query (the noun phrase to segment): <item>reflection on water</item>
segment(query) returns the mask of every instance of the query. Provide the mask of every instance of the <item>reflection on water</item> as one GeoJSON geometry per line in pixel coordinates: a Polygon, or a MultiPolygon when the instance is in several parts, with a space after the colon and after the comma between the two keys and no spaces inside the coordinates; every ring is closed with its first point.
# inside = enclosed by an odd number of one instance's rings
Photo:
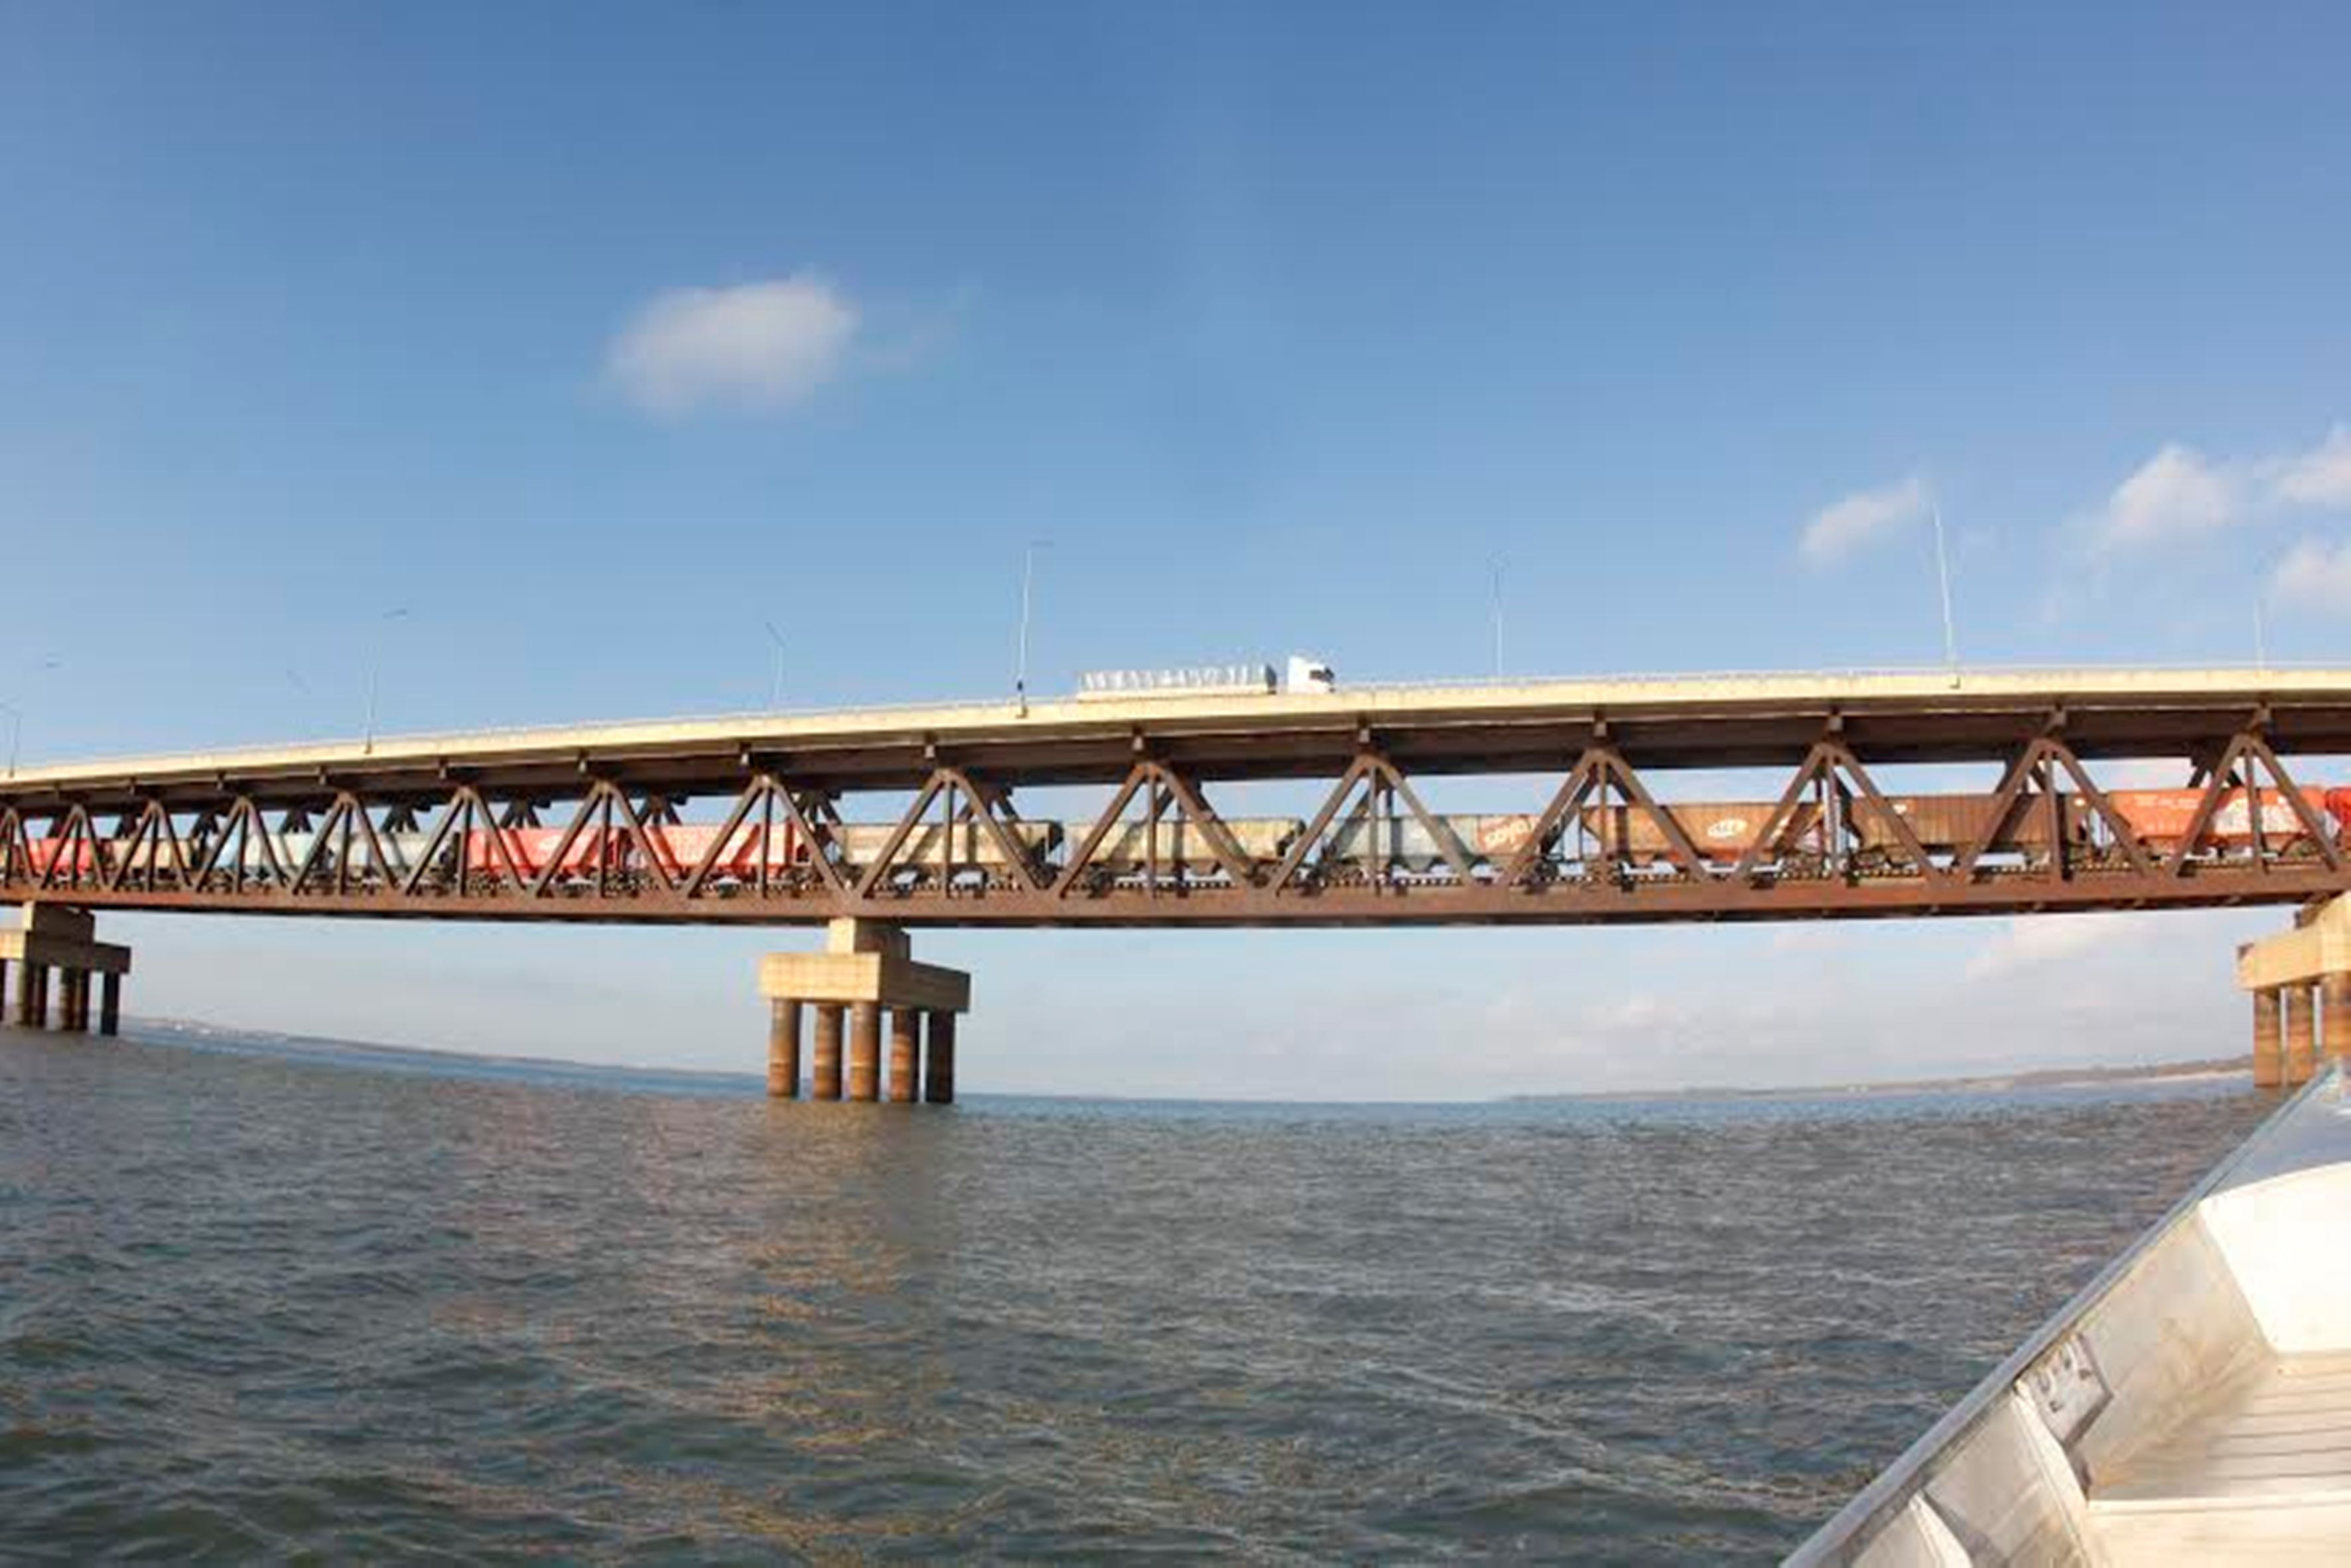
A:
{"type": "Polygon", "coordinates": [[[2228,1089],[1861,1103],[1355,1109],[977,1102],[953,1110],[768,1103],[733,1083],[662,1083],[695,1093],[616,1092],[570,1072],[336,1066],[259,1046],[239,1054],[0,1032],[0,1552],[611,1554],[830,1557],[974,1550],[1008,1557],[1148,1550],[1318,1559],[1482,1552],[1703,1561],[1784,1551],[2251,1127],[2265,1102],[2228,1089]]]}

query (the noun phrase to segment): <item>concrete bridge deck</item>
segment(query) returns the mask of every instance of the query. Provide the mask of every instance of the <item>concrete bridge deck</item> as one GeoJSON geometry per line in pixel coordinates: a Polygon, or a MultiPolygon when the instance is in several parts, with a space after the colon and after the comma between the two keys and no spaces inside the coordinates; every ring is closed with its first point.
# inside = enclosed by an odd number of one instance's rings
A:
{"type": "Polygon", "coordinates": [[[424,789],[459,773],[481,784],[522,784],[605,769],[666,785],[723,776],[747,752],[791,761],[796,778],[813,786],[875,788],[921,779],[941,752],[1024,784],[1113,781],[1124,775],[1137,737],[1207,775],[1225,779],[1309,777],[1353,756],[1365,732],[1424,771],[1490,771],[1550,765],[1602,729],[1637,764],[1658,768],[1765,765],[1795,759],[1833,722],[1875,761],[1916,762],[1995,759],[2060,716],[2073,749],[2084,758],[2179,754],[2259,715],[2280,750],[2351,754],[2351,669],[2083,669],[1729,674],[1370,685],[1328,693],[919,705],[791,715],[759,714],[486,730],[234,748],[35,765],[0,779],[0,799],[29,806],[69,798],[95,808],[161,791],[191,797],[238,786],[264,796],[312,790],[321,778],[424,789]]]}

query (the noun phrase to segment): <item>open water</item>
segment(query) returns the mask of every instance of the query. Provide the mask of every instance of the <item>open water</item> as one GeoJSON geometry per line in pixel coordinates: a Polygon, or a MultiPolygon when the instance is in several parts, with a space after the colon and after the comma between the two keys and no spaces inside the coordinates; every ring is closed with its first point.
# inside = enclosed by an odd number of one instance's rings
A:
{"type": "Polygon", "coordinates": [[[256,1040],[97,1041],[0,1031],[0,1557],[808,1560],[1229,1555],[1270,1562],[1487,1556],[1645,1562],[1767,1559],[1791,1547],[2260,1120],[2269,1103],[2239,1086],[1772,1103],[1364,1108],[971,1101],[953,1110],[770,1104],[740,1082],[485,1065],[256,1040]]]}

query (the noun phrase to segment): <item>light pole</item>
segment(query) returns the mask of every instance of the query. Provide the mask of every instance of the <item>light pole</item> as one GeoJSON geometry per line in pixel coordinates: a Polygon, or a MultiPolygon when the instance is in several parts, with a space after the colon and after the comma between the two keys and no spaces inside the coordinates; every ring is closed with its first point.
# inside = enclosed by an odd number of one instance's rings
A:
{"type": "Polygon", "coordinates": [[[404,608],[395,608],[382,612],[374,629],[371,642],[366,686],[365,712],[363,726],[363,755],[371,755],[376,727],[379,688],[379,674],[384,629],[391,622],[407,618],[410,612],[404,608]]]}
{"type": "MultiPolygon", "coordinates": [[[[13,779],[17,773],[24,713],[22,707],[14,703],[0,703],[0,711],[5,711],[10,716],[10,738],[7,755],[6,776],[13,779]]],[[[60,667],[59,660],[52,657],[43,659],[28,672],[28,676],[54,671],[60,667]]]]}
{"type": "Polygon", "coordinates": [[[1499,680],[1502,674],[1503,613],[1503,592],[1508,563],[1506,558],[1496,558],[1491,564],[1491,595],[1492,675],[1499,680]]]}
{"type": "Polygon", "coordinates": [[[1945,659],[1950,685],[1955,690],[1959,685],[1960,679],[1945,532],[1939,507],[1937,502],[1930,509],[1935,547],[1941,614],[1943,626],[1945,659]]]}
{"type": "Polygon", "coordinates": [[[1016,658],[1016,700],[1019,716],[1026,717],[1028,713],[1027,683],[1035,559],[1040,550],[1050,548],[1050,540],[1036,539],[1029,542],[1024,549],[1019,630],[1016,658]]]}
{"type": "Polygon", "coordinates": [[[782,635],[770,620],[763,621],[764,630],[774,646],[774,655],[769,707],[770,712],[780,712],[785,668],[786,643],[782,635]]]}

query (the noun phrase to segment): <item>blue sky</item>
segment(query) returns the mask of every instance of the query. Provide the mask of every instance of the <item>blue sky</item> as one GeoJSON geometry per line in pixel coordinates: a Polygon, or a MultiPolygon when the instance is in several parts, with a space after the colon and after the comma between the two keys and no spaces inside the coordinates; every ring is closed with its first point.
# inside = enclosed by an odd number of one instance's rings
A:
{"type": "MultiPolygon", "coordinates": [[[[0,5],[0,548],[17,591],[0,627],[0,700],[21,706],[33,758],[356,732],[371,660],[392,729],[750,707],[767,700],[771,620],[785,632],[792,706],[989,694],[1008,685],[1022,541],[1051,539],[1040,563],[1035,684],[1051,691],[1085,667],[1315,650],[1355,679],[1487,673],[1490,563],[1507,559],[1504,664],[1515,673],[1909,664],[1939,654],[1926,507],[1950,523],[1963,653],[1981,663],[2215,661],[2250,656],[2258,606],[2276,659],[2335,659],[2350,596],[2350,115],[2339,83],[2351,23],[2337,8],[2072,7],[1892,17],[1874,8],[1028,7],[1023,9],[0,5]]],[[[1635,1076],[1834,1075],[1890,1029],[1803,988],[1947,983],[1964,1015],[1902,1063],[2131,1054],[2137,1035],[2002,1026],[1968,966],[2003,962],[2005,926],[1833,933],[938,937],[932,950],[982,966],[973,1084],[1193,1092],[1447,1094],[1635,1076]],[[1786,1041],[1766,1051],[1744,1006],[1784,985],[1786,1041]]],[[[748,1066],[758,1044],[748,956],[799,938],[137,923],[146,1009],[422,1042],[748,1066]]],[[[2043,990],[2071,994],[2097,963],[2148,965],[2185,1055],[2241,1043],[2225,946],[2248,916],[2025,938],[2043,990]]]]}

